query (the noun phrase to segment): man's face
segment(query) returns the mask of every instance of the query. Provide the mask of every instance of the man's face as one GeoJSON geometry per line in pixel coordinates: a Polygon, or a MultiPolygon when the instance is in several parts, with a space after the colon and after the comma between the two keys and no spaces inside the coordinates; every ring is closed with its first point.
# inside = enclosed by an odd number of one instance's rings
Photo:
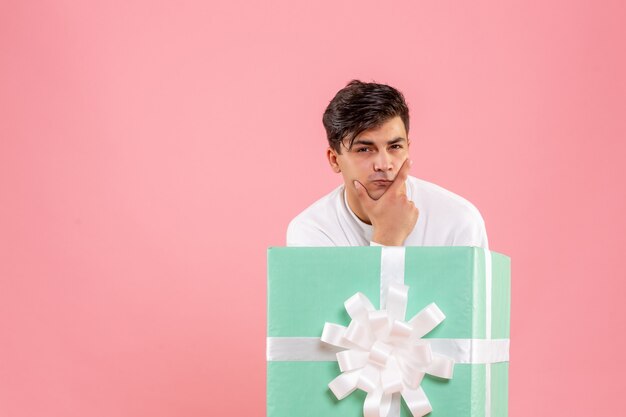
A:
{"type": "Polygon", "coordinates": [[[349,144],[342,145],[342,154],[338,154],[330,147],[327,152],[331,166],[336,172],[341,172],[347,188],[354,191],[353,183],[355,179],[365,186],[370,197],[376,200],[380,198],[395,178],[400,168],[409,155],[409,144],[404,124],[398,115],[376,128],[363,131],[356,137],[350,150],[346,148],[349,144]]]}

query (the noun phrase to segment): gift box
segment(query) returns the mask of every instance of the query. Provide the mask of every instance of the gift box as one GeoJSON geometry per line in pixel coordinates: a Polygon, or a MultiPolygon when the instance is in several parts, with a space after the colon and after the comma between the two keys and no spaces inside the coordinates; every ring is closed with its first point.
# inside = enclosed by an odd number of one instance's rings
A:
{"type": "Polygon", "coordinates": [[[333,416],[350,417],[370,416],[407,417],[427,414],[433,417],[506,416],[508,411],[508,369],[510,294],[510,257],[476,247],[375,247],[269,247],[268,252],[267,417],[333,416]],[[399,374],[403,383],[398,385],[399,374]]]}

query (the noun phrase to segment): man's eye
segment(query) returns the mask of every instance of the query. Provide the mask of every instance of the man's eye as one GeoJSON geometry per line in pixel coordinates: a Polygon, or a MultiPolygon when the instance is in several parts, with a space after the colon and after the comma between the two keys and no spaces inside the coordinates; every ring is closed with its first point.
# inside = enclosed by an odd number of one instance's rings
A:
{"type": "Polygon", "coordinates": [[[402,147],[402,145],[396,144],[392,146],[396,146],[399,147],[395,149],[401,149],[402,147]]]}
{"type": "Polygon", "coordinates": [[[356,150],[358,151],[356,152],[361,152],[362,151],[370,149],[368,148],[360,148],[356,150]]]}

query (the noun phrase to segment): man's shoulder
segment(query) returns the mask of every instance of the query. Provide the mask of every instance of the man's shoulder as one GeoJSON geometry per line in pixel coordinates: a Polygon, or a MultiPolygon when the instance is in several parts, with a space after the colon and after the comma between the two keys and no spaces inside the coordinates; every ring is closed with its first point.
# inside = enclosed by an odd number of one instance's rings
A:
{"type": "Polygon", "coordinates": [[[300,223],[313,221],[318,222],[322,222],[328,218],[329,214],[336,213],[337,209],[337,204],[340,198],[343,198],[343,184],[338,186],[330,192],[317,200],[301,211],[298,215],[293,218],[292,222],[300,223]]]}
{"type": "Polygon", "coordinates": [[[424,215],[429,225],[430,236],[427,245],[466,246],[474,246],[488,248],[488,240],[483,217],[475,205],[468,200],[453,192],[433,183],[413,177],[411,180],[413,188],[413,199],[420,210],[420,216],[424,215]]]}
{"type": "Polygon", "coordinates": [[[420,205],[432,212],[435,212],[447,218],[447,220],[468,221],[476,221],[483,222],[482,216],[476,206],[465,198],[437,184],[415,177],[409,176],[408,178],[413,187],[413,200],[420,205]]]}
{"type": "Polygon", "coordinates": [[[332,245],[333,241],[327,232],[335,227],[332,222],[337,222],[339,201],[343,196],[343,184],[338,186],[330,192],[314,202],[302,211],[291,220],[287,228],[287,246],[293,246],[300,245],[304,242],[319,245],[332,245]]]}

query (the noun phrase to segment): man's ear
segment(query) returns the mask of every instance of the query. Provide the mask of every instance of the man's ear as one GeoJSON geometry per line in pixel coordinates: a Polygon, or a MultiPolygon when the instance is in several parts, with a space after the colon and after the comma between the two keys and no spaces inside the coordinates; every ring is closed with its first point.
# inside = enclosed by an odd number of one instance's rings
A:
{"type": "Polygon", "coordinates": [[[336,153],[335,150],[330,147],[327,150],[327,156],[329,163],[331,167],[335,173],[340,173],[341,169],[338,162],[338,158],[336,153]]]}

